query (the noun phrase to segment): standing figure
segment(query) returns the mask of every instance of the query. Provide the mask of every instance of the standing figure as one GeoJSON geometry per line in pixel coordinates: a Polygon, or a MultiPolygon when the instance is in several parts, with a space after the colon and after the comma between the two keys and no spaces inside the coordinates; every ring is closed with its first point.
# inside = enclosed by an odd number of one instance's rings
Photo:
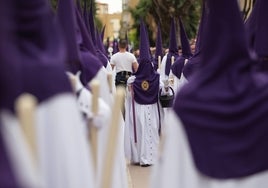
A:
{"type": "Polygon", "coordinates": [[[231,0],[204,0],[205,5],[206,23],[202,37],[205,41],[198,68],[189,81],[177,95],[173,109],[166,119],[162,154],[155,172],[151,187],[156,188],[166,187],[173,188],[181,187],[186,188],[250,188],[263,187],[268,184],[268,129],[267,125],[268,99],[268,78],[266,74],[261,74],[256,71],[256,61],[251,59],[248,49],[243,21],[239,9],[237,1],[231,0]]]}
{"type": "Polygon", "coordinates": [[[170,86],[174,89],[174,75],[171,69],[171,68],[173,64],[177,59],[179,57],[177,41],[176,33],[175,18],[172,18],[171,22],[170,31],[170,36],[168,53],[165,54],[163,58],[161,64],[160,72],[161,78],[161,80],[165,82],[168,81],[170,86]]]}
{"type": "Polygon", "coordinates": [[[141,29],[140,38],[140,61],[138,69],[136,73],[127,80],[128,87],[126,105],[126,131],[129,131],[131,146],[131,153],[129,154],[130,160],[132,164],[138,164],[145,167],[150,165],[155,164],[157,157],[157,153],[159,141],[160,127],[160,111],[158,101],[159,84],[159,80],[160,75],[154,70],[150,55],[149,54],[149,43],[146,30],[143,22],[141,22],[140,31],[141,29]]]}
{"type": "Polygon", "coordinates": [[[125,39],[121,39],[119,42],[119,52],[115,53],[117,54],[112,55],[110,62],[113,69],[114,69],[115,66],[116,68],[115,85],[117,86],[121,85],[125,87],[126,87],[127,79],[134,73],[132,72],[136,72],[138,68],[138,64],[136,59],[134,55],[126,50],[128,45],[126,40],[125,39]]]}

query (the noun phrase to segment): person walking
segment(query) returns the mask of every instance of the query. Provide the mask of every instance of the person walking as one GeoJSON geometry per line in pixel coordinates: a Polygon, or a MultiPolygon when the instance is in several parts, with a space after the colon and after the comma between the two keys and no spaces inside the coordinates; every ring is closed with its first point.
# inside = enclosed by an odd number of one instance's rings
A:
{"type": "Polygon", "coordinates": [[[126,131],[129,131],[129,135],[131,147],[130,153],[127,155],[131,163],[135,165],[139,165],[143,167],[147,167],[152,165],[156,163],[157,159],[157,153],[158,147],[160,140],[161,124],[160,111],[158,101],[158,95],[160,88],[160,75],[154,70],[153,63],[151,57],[149,53],[149,44],[147,30],[143,21],[141,21],[140,30],[140,56],[139,67],[136,73],[128,79],[127,84],[128,84],[126,104],[126,125],[125,127],[126,131]]]}
{"type": "Polygon", "coordinates": [[[136,57],[131,53],[126,50],[128,45],[126,40],[125,39],[121,39],[119,42],[119,52],[115,53],[111,58],[110,63],[113,70],[115,66],[116,67],[115,84],[117,86],[121,85],[125,87],[126,87],[127,80],[133,73],[137,71],[138,67],[138,63],[136,57]]]}

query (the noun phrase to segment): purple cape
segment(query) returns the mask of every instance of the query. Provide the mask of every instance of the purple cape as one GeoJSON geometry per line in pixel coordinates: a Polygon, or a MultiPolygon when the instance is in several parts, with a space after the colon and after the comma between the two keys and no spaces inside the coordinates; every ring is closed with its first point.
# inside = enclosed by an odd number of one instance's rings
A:
{"type": "Polygon", "coordinates": [[[14,112],[14,101],[21,93],[29,93],[37,97],[39,103],[44,101],[53,96],[60,93],[71,92],[71,88],[70,83],[65,73],[64,62],[66,59],[66,51],[58,23],[52,13],[50,6],[46,0],[35,0],[21,1],[17,0],[13,2],[12,11],[8,12],[13,15],[7,20],[0,23],[2,24],[9,23],[4,27],[8,33],[0,33],[2,38],[1,40],[6,47],[0,46],[1,56],[1,69],[2,71],[0,85],[2,91],[1,98],[1,107],[6,108],[14,112]]]}
{"type": "Polygon", "coordinates": [[[206,42],[204,45],[200,68],[191,78],[188,84],[184,86],[177,95],[174,106],[174,110],[181,120],[186,132],[196,167],[201,173],[214,178],[223,179],[244,177],[264,171],[268,169],[268,128],[267,124],[268,120],[268,79],[267,75],[256,73],[254,64],[249,55],[242,18],[236,1],[232,0],[206,0],[208,7],[207,11],[208,17],[207,23],[202,37],[206,42]]]}
{"type": "Polygon", "coordinates": [[[157,102],[158,102],[159,82],[159,74],[155,72],[151,59],[149,52],[149,43],[147,31],[145,27],[144,23],[141,19],[140,34],[140,53],[139,66],[137,71],[135,74],[136,78],[133,84],[134,95],[134,99],[137,103],[142,104],[153,104],[157,102]]]}

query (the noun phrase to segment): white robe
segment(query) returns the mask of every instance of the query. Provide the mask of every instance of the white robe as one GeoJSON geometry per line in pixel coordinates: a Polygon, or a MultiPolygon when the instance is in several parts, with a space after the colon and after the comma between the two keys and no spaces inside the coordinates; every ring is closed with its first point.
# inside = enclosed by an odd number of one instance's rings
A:
{"type": "Polygon", "coordinates": [[[108,78],[107,80],[108,75],[108,71],[107,70],[103,65],[100,70],[99,70],[94,78],[95,79],[99,81],[100,83],[100,92],[99,90],[100,98],[101,98],[110,106],[112,106],[112,102],[113,100],[109,89],[108,78]]]}
{"type": "MultiPolygon", "coordinates": [[[[127,165],[125,156],[124,151],[124,123],[123,118],[121,115],[120,121],[120,125],[116,147],[117,152],[115,152],[115,158],[112,175],[111,188],[127,188],[128,186],[127,173],[127,165]]],[[[105,156],[106,152],[107,140],[109,132],[110,126],[109,126],[111,121],[107,121],[106,124],[101,127],[98,131],[98,152],[97,157],[98,155],[97,164],[97,186],[98,188],[101,184],[101,180],[103,165],[105,160],[110,160],[105,156]]],[[[108,65],[106,70],[104,67],[101,68],[95,77],[95,79],[99,80],[101,84],[100,91],[100,96],[111,108],[113,105],[113,93],[110,92],[107,77],[107,68],[109,71],[109,69],[108,65]]],[[[115,92],[115,88],[114,83],[112,88],[113,92],[115,92]]],[[[109,116],[109,119],[112,118],[112,112],[109,116]]]]}
{"type": "Polygon", "coordinates": [[[2,133],[0,136],[3,137],[4,143],[6,147],[7,151],[7,155],[10,161],[12,170],[14,171],[15,177],[18,183],[21,187],[34,188],[45,188],[45,183],[43,177],[41,176],[41,172],[38,168],[38,163],[35,161],[28,144],[25,139],[25,137],[20,125],[16,117],[16,116],[5,110],[0,111],[1,128],[2,133]]]}
{"type": "Polygon", "coordinates": [[[166,117],[165,122],[165,131],[163,134],[163,142],[160,151],[160,157],[156,166],[154,166],[152,174],[150,188],[177,188],[179,187],[184,188],[249,188],[266,187],[268,184],[268,171],[263,172],[246,177],[242,178],[223,180],[216,179],[205,176],[199,172],[195,166],[189,145],[182,123],[172,110],[166,117]]]}
{"type": "MultiPolygon", "coordinates": [[[[179,80],[173,73],[171,69],[170,72],[169,76],[165,75],[165,70],[167,55],[165,55],[162,60],[161,65],[160,74],[160,78],[162,81],[167,80],[169,80],[169,85],[174,91],[175,95],[180,91],[181,87],[187,83],[188,83],[188,81],[183,74],[182,72],[181,77],[179,80]]],[[[184,63],[185,65],[188,61],[188,59],[185,59],[184,63]]]]}
{"type": "MultiPolygon", "coordinates": [[[[96,188],[100,186],[102,179],[102,172],[104,161],[108,160],[106,154],[107,139],[109,134],[110,128],[110,118],[112,117],[111,108],[113,104],[113,94],[110,90],[108,86],[107,74],[107,70],[106,70],[109,66],[107,65],[106,69],[103,66],[98,72],[94,78],[99,81],[100,85],[100,93],[98,113],[96,116],[92,112],[92,96],[89,90],[85,89],[79,79],[79,74],[76,74],[74,78],[75,78],[75,92],[80,92],[77,100],[78,106],[81,112],[86,115],[87,119],[91,122],[93,122],[90,124],[98,128],[97,135],[97,161],[95,173],[97,184],[96,188]]],[[[120,129],[119,127],[118,139],[116,143],[116,150],[117,150],[114,163],[114,168],[112,174],[111,187],[119,188],[123,188],[127,187],[127,169],[124,153],[124,124],[123,119],[121,116],[120,129]]],[[[74,76],[70,73],[67,74],[71,77],[74,76]]],[[[88,132],[86,129],[86,135],[88,132]]]]}
{"type": "MultiPolygon", "coordinates": [[[[84,187],[95,187],[95,185],[91,155],[90,145],[88,144],[85,132],[85,125],[78,110],[74,95],[69,93],[65,93],[61,94],[58,94],[44,101],[37,106],[36,113],[36,126],[37,160],[37,170],[35,176],[38,184],[40,174],[42,186],[24,186],[27,187],[63,188],[84,187]]],[[[15,154],[14,161],[20,169],[22,180],[27,181],[28,173],[32,172],[30,163],[31,157],[26,155],[27,149],[24,145],[23,140],[18,137],[23,137],[18,124],[16,117],[7,113],[3,113],[1,119],[4,120],[5,135],[11,149],[11,153],[15,154]],[[16,136],[16,139],[11,139],[16,136]]]]}
{"type": "MultiPolygon", "coordinates": [[[[130,143],[131,147],[130,152],[126,155],[131,158],[129,160],[133,163],[138,163],[142,165],[147,164],[155,164],[157,159],[157,154],[159,142],[159,123],[160,125],[159,118],[159,111],[157,103],[148,105],[141,105],[134,101],[135,115],[134,117],[133,112],[132,98],[131,91],[127,91],[127,97],[125,102],[126,104],[126,131],[129,131],[130,143]],[[136,119],[136,127],[137,143],[135,143],[134,136],[134,128],[133,117],[137,118],[136,119]]],[[[128,79],[128,85],[135,81],[135,76],[133,76],[128,79]]],[[[160,103],[159,106],[160,108],[160,103]]]]}
{"type": "Polygon", "coordinates": [[[42,174],[45,178],[46,186],[52,188],[95,187],[95,183],[90,145],[88,143],[86,131],[86,125],[82,119],[82,117],[79,113],[77,105],[74,96],[66,93],[57,95],[39,105],[37,111],[37,132],[39,155],[40,167],[42,174]]]}

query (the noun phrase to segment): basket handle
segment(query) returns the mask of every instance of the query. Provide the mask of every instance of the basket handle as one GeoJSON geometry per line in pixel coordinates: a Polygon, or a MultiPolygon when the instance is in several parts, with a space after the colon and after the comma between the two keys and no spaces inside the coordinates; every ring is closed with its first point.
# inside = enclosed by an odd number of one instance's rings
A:
{"type": "MultiPolygon", "coordinates": [[[[168,88],[170,88],[172,92],[172,94],[174,97],[175,93],[172,87],[168,86],[168,88]]],[[[162,91],[162,88],[160,88],[159,93],[160,95],[162,91]]]]}

